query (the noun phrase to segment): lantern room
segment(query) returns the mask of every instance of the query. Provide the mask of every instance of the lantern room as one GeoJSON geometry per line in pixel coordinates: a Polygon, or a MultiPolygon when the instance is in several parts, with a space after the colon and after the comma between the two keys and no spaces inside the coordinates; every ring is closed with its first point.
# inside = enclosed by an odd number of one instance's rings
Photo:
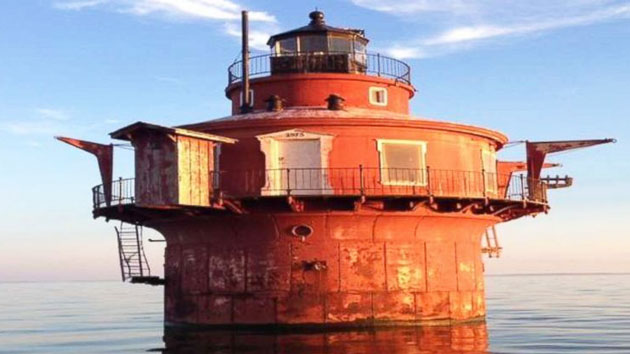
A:
{"type": "Polygon", "coordinates": [[[363,30],[337,28],[326,25],[323,12],[315,11],[309,14],[311,22],[306,26],[269,37],[268,44],[273,54],[271,62],[271,74],[287,73],[312,72],[364,73],[367,67],[366,46],[368,42],[363,30]]]}
{"type": "Polygon", "coordinates": [[[360,108],[409,114],[409,100],[414,96],[415,90],[411,84],[410,67],[404,62],[376,53],[367,52],[368,41],[363,30],[334,27],[326,25],[323,12],[315,11],[309,14],[310,22],[305,26],[271,36],[267,43],[270,47],[270,53],[248,57],[245,66],[241,60],[234,63],[228,68],[228,86],[225,94],[232,102],[232,114],[249,113],[261,110],[278,111],[286,107],[327,107],[331,109],[360,108]],[[343,103],[343,107],[336,104],[330,104],[331,99],[343,103]],[[244,97],[245,86],[247,86],[248,96],[244,97]]]}

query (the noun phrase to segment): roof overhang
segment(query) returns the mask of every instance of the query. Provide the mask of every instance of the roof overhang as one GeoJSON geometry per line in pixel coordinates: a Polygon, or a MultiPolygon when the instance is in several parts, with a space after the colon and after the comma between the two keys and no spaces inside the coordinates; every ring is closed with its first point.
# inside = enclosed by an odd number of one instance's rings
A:
{"type": "Polygon", "coordinates": [[[110,135],[113,139],[131,141],[134,134],[138,132],[144,132],[151,131],[165,134],[195,138],[208,141],[232,144],[236,143],[238,140],[227,137],[211,134],[185,129],[180,128],[168,127],[142,122],[137,122],[112,132],[110,135]]]}

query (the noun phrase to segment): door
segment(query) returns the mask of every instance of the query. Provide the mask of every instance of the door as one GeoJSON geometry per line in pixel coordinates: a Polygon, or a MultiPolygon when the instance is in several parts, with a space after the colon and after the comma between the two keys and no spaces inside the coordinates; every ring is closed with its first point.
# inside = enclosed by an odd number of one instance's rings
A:
{"type": "Polygon", "coordinates": [[[482,155],[483,183],[485,187],[485,193],[495,194],[497,193],[497,189],[496,156],[496,152],[486,150],[482,150],[482,155]]]}
{"type": "Polygon", "coordinates": [[[296,195],[303,195],[322,194],[323,184],[323,172],[321,168],[321,156],[320,139],[314,140],[280,140],[277,142],[278,146],[278,159],[277,163],[278,169],[273,177],[276,181],[275,185],[278,186],[280,194],[290,193],[296,195]]]}

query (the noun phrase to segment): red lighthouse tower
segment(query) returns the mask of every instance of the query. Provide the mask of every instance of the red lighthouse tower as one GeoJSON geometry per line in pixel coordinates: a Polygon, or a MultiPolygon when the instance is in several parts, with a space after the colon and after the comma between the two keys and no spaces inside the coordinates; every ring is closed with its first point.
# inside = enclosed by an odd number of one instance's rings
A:
{"type": "Polygon", "coordinates": [[[528,143],[527,162],[497,162],[496,154],[509,140],[500,132],[473,126],[411,117],[408,103],[415,93],[407,63],[366,51],[368,40],[362,30],[328,27],[322,12],[314,11],[307,26],[270,37],[271,54],[249,57],[245,48],[244,61],[230,65],[226,95],[232,104],[232,116],[174,128],[139,122],[111,133],[112,138],[130,141],[135,149],[135,179],[111,181],[111,148],[69,139],[64,140],[98,155],[104,184],[94,188],[94,215],[134,225],[130,232],[118,228],[123,277],[139,282],[162,282],[147,275],[138,229],[141,225],[158,230],[166,240],[165,279],[165,315],[167,323],[227,326],[363,326],[449,323],[485,318],[482,253],[498,254],[500,247],[491,241],[482,248],[482,236],[497,223],[548,211],[547,190],[571,185],[571,178],[540,178],[545,154],[610,141],[606,140],[528,143]],[[131,238],[131,253],[125,244],[131,238]]]}

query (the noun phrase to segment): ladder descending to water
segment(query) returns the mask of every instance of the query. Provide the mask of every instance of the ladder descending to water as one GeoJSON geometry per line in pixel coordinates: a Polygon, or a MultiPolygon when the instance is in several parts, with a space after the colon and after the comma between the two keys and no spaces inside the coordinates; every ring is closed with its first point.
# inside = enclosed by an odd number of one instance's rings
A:
{"type": "Polygon", "coordinates": [[[487,253],[489,258],[493,258],[494,257],[499,258],[503,247],[500,247],[498,240],[497,232],[496,231],[495,226],[493,226],[485,231],[485,248],[482,244],[482,253],[487,253]],[[489,230],[491,231],[492,236],[491,238],[489,230]]]}
{"type": "Polygon", "coordinates": [[[121,274],[123,282],[129,280],[133,283],[135,279],[142,279],[146,277],[151,277],[150,267],[145,254],[143,246],[142,230],[142,226],[126,223],[121,221],[120,228],[116,227],[120,265],[121,269],[121,274]]]}

